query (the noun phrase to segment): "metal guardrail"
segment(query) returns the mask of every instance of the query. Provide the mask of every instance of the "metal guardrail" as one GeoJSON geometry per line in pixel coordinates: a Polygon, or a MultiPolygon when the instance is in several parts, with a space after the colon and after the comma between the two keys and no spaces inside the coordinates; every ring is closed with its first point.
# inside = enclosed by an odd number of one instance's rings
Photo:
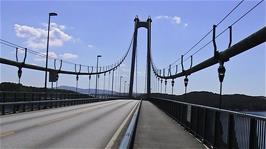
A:
{"type": "Polygon", "coordinates": [[[48,99],[46,100],[53,99],[64,99],[81,98],[89,98],[93,97],[87,94],[73,93],[65,93],[59,92],[55,90],[54,91],[48,92],[26,92],[8,91],[0,91],[0,102],[16,102],[16,101],[39,100],[48,99]]]}
{"type": "Polygon", "coordinates": [[[133,147],[133,143],[135,135],[137,123],[138,121],[139,113],[141,106],[142,100],[141,100],[131,119],[131,120],[127,129],[120,144],[119,149],[128,149],[133,147]]]}
{"type": "Polygon", "coordinates": [[[49,93],[47,94],[43,92],[2,92],[4,91],[0,92],[0,109],[1,115],[24,112],[29,111],[39,110],[43,109],[52,108],[62,107],[74,105],[90,103],[95,102],[118,99],[120,98],[112,97],[103,96],[106,98],[100,97],[102,98],[93,98],[90,96],[85,94],[67,93],[49,93]]]}
{"type": "Polygon", "coordinates": [[[209,147],[214,148],[244,149],[266,149],[266,117],[243,113],[234,111],[226,110],[205,106],[187,103],[163,98],[151,97],[150,101],[161,109],[174,119],[189,131],[196,137],[209,147]]]}

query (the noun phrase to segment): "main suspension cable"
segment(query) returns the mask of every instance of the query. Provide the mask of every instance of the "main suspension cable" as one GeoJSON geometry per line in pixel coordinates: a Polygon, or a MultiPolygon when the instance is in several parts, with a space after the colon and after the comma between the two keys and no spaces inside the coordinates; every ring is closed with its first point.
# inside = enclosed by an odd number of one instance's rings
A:
{"type": "MultiPolygon", "coordinates": [[[[41,52],[29,49],[14,43],[8,41],[0,38],[0,43],[7,46],[14,48],[18,48],[18,50],[19,50],[27,49],[28,52],[34,55],[42,57],[46,57],[46,54],[45,54],[41,52]]],[[[112,65],[107,65],[109,66],[113,66],[113,68],[109,68],[109,70],[111,70],[116,67],[120,66],[124,61],[126,57],[127,57],[132,45],[133,40],[133,36],[132,35],[132,39],[131,39],[129,47],[127,51],[120,61],[119,62],[112,65]]],[[[79,64],[74,63],[69,61],[63,60],[62,61],[64,63],[76,65],[80,65],[84,67],[92,67],[94,66],[90,66],[79,64]]],[[[48,58],[53,60],[57,60],[61,61],[61,59],[56,58],[48,55],[48,58]]],[[[107,67],[108,66],[104,67],[107,68],[107,67]]]]}
{"type": "MultiPolygon", "coordinates": [[[[234,26],[236,24],[241,20],[248,14],[252,11],[260,4],[265,0],[262,0],[260,1],[252,7],[246,12],[237,19],[237,20],[233,22],[230,26],[234,26]]],[[[219,23],[216,24],[219,25],[233,12],[236,8],[240,6],[240,4],[245,0],[243,0],[239,2],[238,5],[235,6],[234,9],[229,12],[219,23]]],[[[202,50],[211,43],[212,43],[212,40],[211,40],[205,44],[193,53],[192,56],[196,55],[196,54],[202,50]]],[[[215,39],[219,37],[226,32],[229,28],[226,28],[216,36],[215,35],[215,39]]],[[[175,62],[170,65],[173,65],[174,64],[182,58],[178,58],[175,62]]],[[[184,55],[184,56],[186,55],[192,50],[191,48],[189,52],[188,50],[184,55]]],[[[191,57],[187,57],[184,61],[184,62],[188,60],[191,57]]],[[[212,30],[210,30],[206,35],[211,33],[212,30]]],[[[180,63],[178,64],[176,65],[178,65],[182,64],[180,63]]],[[[203,38],[200,40],[203,40],[204,36],[203,38]]],[[[166,67],[162,69],[168,68],[166,67]]],[[[200,43],[195,43],[198,44],[200,43]]]]}
{"type": "MultiPolygon", "coordinates": [[[[210,30],[205,34],[204,35],[201,39],[197,42],[188,50],[183,54],[185,56],[190,52],[199,44],[213,31],[212,29],[210,30]]],[[[216,25],[219,26],[224,20],[230,16],[230,14],[232,14],[244,1],[245,0],[241,0],[235,7],[220,20],[216,25]]],[[[180,58],[178,58],[178,59],[171,63],[170,65],[174,65],[176,63],[180,60],[182,59],[180,58]]],[[[166,67],[164,68],[162,69],[164,69],[168,68],[166,67]]]]}

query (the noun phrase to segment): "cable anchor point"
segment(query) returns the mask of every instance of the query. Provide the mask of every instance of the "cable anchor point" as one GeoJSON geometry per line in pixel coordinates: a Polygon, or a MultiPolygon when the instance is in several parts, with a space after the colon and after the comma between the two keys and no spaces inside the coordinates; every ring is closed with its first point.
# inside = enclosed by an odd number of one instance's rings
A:
{"type": "MultiPolygon", "coordinates": [[[[25,63],[27,56],[27,48],[25,48],[24,51],[24,56],[23,61],[19,64],[18,69],[18,73],[17,71],[18,75],[18,79],[20,79],[18,81],[20,82],[18,82],[20,85],[22,73],[22,68],[25,63]]],[[[19,61],[18,58],[18,52],[19,48],[16,48],[16,61],[18,62],[19,61]]]]}

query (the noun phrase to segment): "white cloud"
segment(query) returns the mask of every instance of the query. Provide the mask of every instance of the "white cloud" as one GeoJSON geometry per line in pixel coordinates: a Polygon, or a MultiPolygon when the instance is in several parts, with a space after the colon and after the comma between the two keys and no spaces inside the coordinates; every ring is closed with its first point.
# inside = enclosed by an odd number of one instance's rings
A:
{"type": "Polygon", "coordinates": [[[180,24],[181,22],[181,17],[175,16],[173,17],[172,18],[172,19],[176,24],[180,24]]]}
{"type": "Polygon", "coordinates": [[[55,23],[51,23],[51,25],[50,23],[51,27],[58,28],[61,30],[65,30],[66,28],[66,26],[64,25],[59,25],[55,23]]]}
{"type": "MultiPolygon", "coordinates": [[[[43,28],[37,28],[25,25],[23,25],[15,24],[14,27],[15,33],[16,31],[16,36],[22,38],[26,39],[26,43],[25,41],[27,47],[37,49],[44,49],[46,48],[47,40],[47,24],[43,24],[43,28]]],[[[51,23],[50,33],[49,42],[49,46],[54,47],[58,47],[63,46],[63,44],[67,41],[71,40],[73,38],[68,34],[64,32],[64,31],[66,27],[63,25],[59,25],[55,23],[51,23]]]]}
{"type": "MultiPolygon", "coordinates": [[[[42,56],[36,56],[34,59],[34,61],[45,61],[46,59],[45,55],[46,57],[46,53],[44,52],[40,53],[45,56],[41,57],[42,56]]],[[[51,58],[57,59],[58,57],[56,53],[51,51],[52,52],[48,52],[48,57],[51,58]]]]}
{"type": "Polygon", "coordinates": [[[91,44],[88,44],[89,49],[90,48],[93,48],[95,46],[91,44]]]}
{"type": "Polygon", "coordinates": [[[74,59],[78,58],[78,55],[70,53],[63,53],[65,54],[61,54],[60,57],[64,59],[74,59]]]}
{"type": "Polygon", "coordinates": [[[187,27],[188,25],[188,23],[186,23],[185,22],[184,27],[187,27]]]}
{"type": "Polygon", "coordinates": [[[155,20],[156,19],[169,19],[169,16],[156,16],[155,20]]]}
{"type": "Polygon", "coordinates": [[[181,17],[177,16],[173,16],[159,15],[161,16],[156,16],[155,19],[160,20],[168,20],[175,24],[177,24],[177,25],[181,23],[181,17]]]}

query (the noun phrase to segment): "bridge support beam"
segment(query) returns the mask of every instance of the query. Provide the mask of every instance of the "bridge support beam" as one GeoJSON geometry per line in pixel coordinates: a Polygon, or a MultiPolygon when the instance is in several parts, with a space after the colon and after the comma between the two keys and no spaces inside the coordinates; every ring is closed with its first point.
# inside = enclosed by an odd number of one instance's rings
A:
{"type": "Polygon", "coordinates": [[[135,66],[135,62],[137,46],[137,40],[138,28],[139,28],[143,27],[147,29],[147,94],[148,98],[151,92],[151,23],[152,21],[150,17],[148,18],[146,22],[139,21],[138,17],[137,16],[134,20],[135,24],[134,33],[133,43],[132,58],[131,64],[130,79],[129,93],[129,97],[132,97],[133,95],[133,90],[134,78],[135,66]]]}
{"type": "Polygon", "coordinates": [[[147,80],[147,95],[148,99],[150,97],[151,89],[151,23],[152,21],[150,17],[149,17],[147,21],[147,75],[146,73],[147,77],[146,76],[147,80]]]}
{"type": "Polygon", "coordinates": [[[131,68],[130,75],[130,80],[129,93],[129,97],[132,97],[133,91],[134,78],[135,66],[136,51],[137,49],[136,50],[137,46],[137,39],[138,27],[139,19],[136,17],[134,20],[135,24],[134,29],[133,46],[132,53],[131,68]]]}

